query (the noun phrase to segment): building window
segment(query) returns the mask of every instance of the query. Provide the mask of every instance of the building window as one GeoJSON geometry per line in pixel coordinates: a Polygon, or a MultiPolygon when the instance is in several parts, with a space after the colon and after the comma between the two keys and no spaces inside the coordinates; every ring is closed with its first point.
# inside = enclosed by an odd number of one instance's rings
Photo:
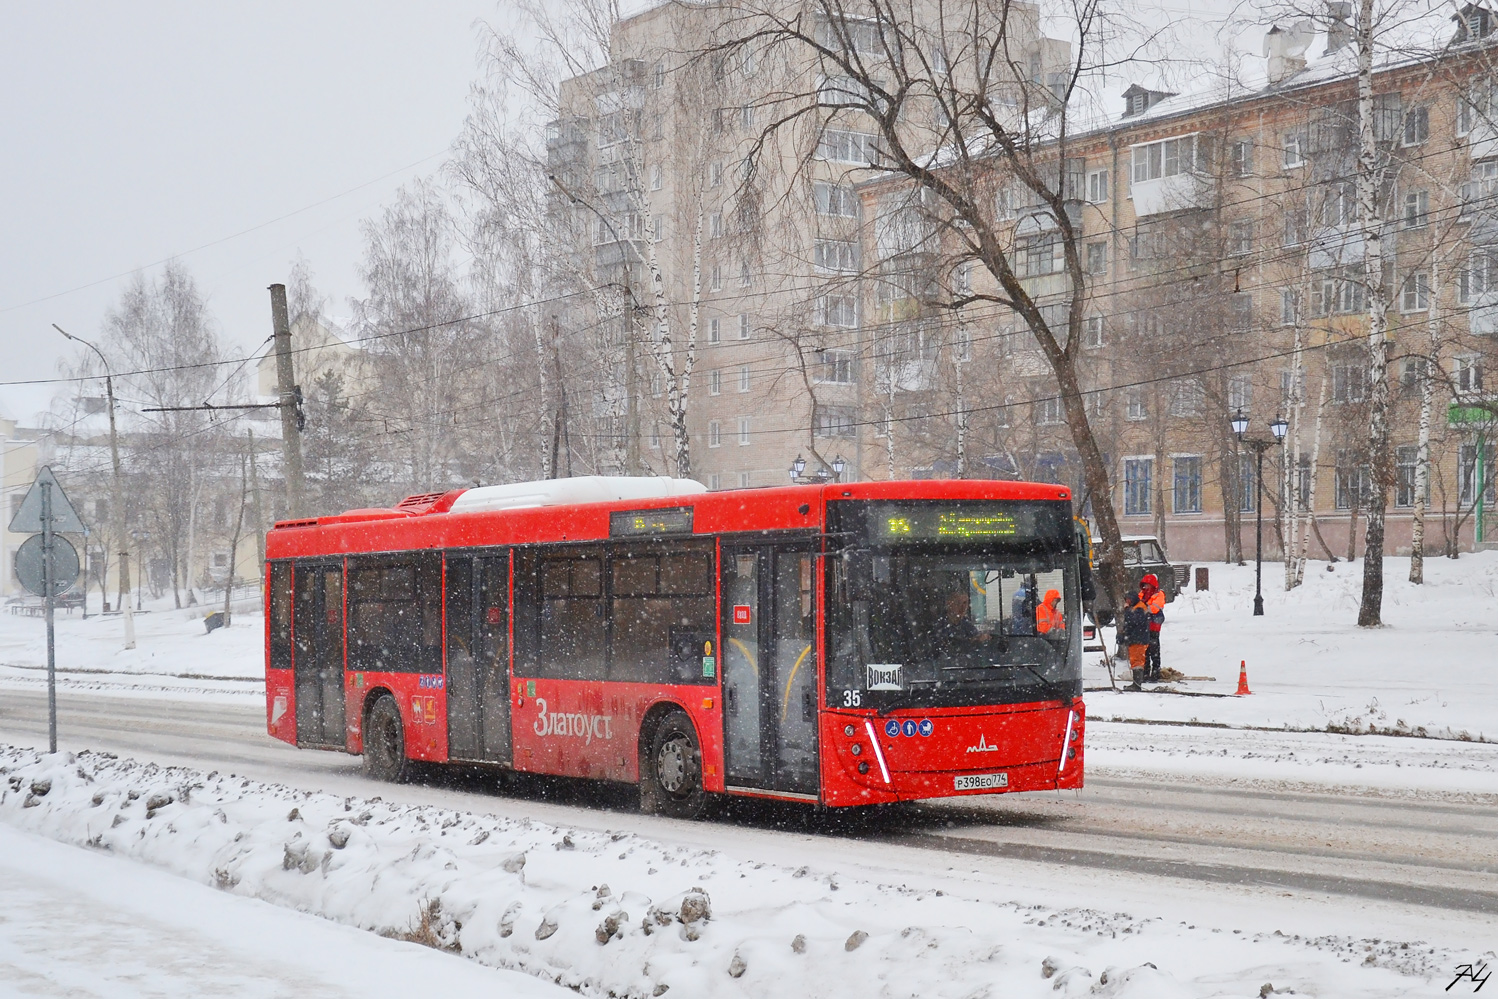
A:
{"type": "Polygon", "coordinates": [[[828,406],[818,406],[817,411],[815,435],[820,438],[853,438],[855,433],[855,421],[853,411],[844,407],[828,406]]]}
{"type": "Polygon", "coordinates": [[[661,448],[661,434],[659,425],[652,425],[649,438],[650,447],[657,449],[661,448]]]}
{"type": "Polygon", "coordinates": [[[1365,279],[1361,265],[1351,265],[1346,267],[1318,272],[1311,279],[1311,311],[1314,316],[1321,317],[1333,314],[1347,314],[1363,311],[1365,299],[1365,279]]]}
{"type": "MultiPolygon", "coordinates": [[[[1411,507],[1415,505],[1416,491],[1416,477],[1418,453],[1418,446],[1409,445],[1396,447],[1396,481],[1394,503],[1395,507],[1411,507]]],[[[1428,481],[1426,499],[1428,500],[1428,481]]]]}
{"type": "Polygon", "coordinates": [[[653,88],[659,90],[664,88],[666,77],[666,68],[663,62],[657,62],[653,68],[653,74],[652,78],[653,88]]]}
{"type": "Polygon", "coordinates": [[[716,396],[721,394],[722,382],[721,370],[715,369],[710,372],[710,394],[716,396]]]}
{"type": "Polygon", "coordinates": [[[1200,513],[1202,496],[1202,458],[1198,456],[1173,456],[1173,509],[1175,513],[1200,513]]]}
{"type": "Polygon", "coordinates": [[[1202,383],[1196,379],[1183,379],[1173,384],[1169,412],[1172,417],[1185,418],[1199,416],[1203,410],[1205,395],[1202,383]]]}
{"type": "Polygon", "coordinates": [[[721,212],[714,212],[709,214],[709,238],[721,238],[723,234],[723,225],[721,212]]]}
{"type": "Polygon", "coordinates": [[[709,165],[709,186],[715,188],[721,185],[723,173],[723,170],[721,161],[715,161],[709,165]]]}
{"type": "Polygon", "coordinates": [[[1372,494],[1372,471],[1369,465],[1357,462],[1359,455],[1348,449],[1338,449],[1336,453],[1336,462],[1334,478],[1334,506],[1338,509],[1350,509],[1355,505],[1363,507],[1372,494]]]}
{"type": "Polygon", "coordinates": [[[659,164],[654,164],[651,169],[651,190],[658,191],[663,188],[663,167],[659,164]]]}
{"type": "Polygon", "coordinates": [[[750,337],[750,317],[746,314],[740,314],[738,317],[738,339],[747,341],[750,337]]]}
{"type": "Polygon", "coordinates": [[[1428,378],[1430,370],[1430,364],[1428,359],[1423,357],[1410,357],[1403,360],[1400,377],[1400,389],[1407,395],[1414,395],[1422,392],[1426,378],[1428,378]]]}
{"type": "Polygon", "coordinates": [[[721,446],[721,428],[718,420],[709,421],[708,428],[709,448],[716,448],[721,446]]]}
{"type": "Polygon", "coordinates": [[[1300,292],[1296,289],[1285,288],[1280,290],[1281,306],[1280,322],[1285,326],[1293,326],[1299,321],[1300,313],[1300,292]]]}
{"type": "Polygon", "coordinates": [[[1103,203],[1109,200],[1109,184],[1110,176],[1107,168],[1088,172],[1086,176],[1086,187],[1087,199],[1090,203],[1097,204],[1103,203]]]}
{"type": "Polygon", "coordinates": [[[710,271],[710,277],[709,290],[714,291],[718,291],[722,289],[721,267],[717,264],[713,264],[710,271]]]}
{"type": "Polygon", "coordinates": [[[1247,332],[1253,328],[1253,303],[1252,294],[1248,292],[1240,292],[1232,295],[1230,299],[1230,314],[1231,328],[1236,332],[1247,332]]]}
{"type": "Polygon", "coordinates": [[[1429,282],[1428,275],[1424,273],[1416,273],[1406,276],[1401,288],[1400,302],[1401,310],[1406,313],[1424,311],[1428,308],[1429,288],[1429,282]]]}
{"type": "Polygon", "coordinates": [[[1031,277],[1060,272],[1064,267],[1063,244],[1057,235],[1050,233],[1020,241],[1016,251],[1018,258],[1018,274],[1022,277],[1031,277]]]}
{"type": "Polygon", "coordinates": [[[1036,401],[1034,411],[1034,419],[1037,425],[1059,425],[1065,422],[1064,406],[1059,395],[1040,399],[1036,401]]]}
{"type": "Polygon", "coordinates": [[[856,296],[848,295],[828,295],[820,297],[817,301],[817,319],[822,325],[835,327],[854,328],[858,325],[856,296]]]}
{"type": "Polygon", "coordinates": [[[1490,250],[1473,251],[1468,260],[1467,265],[1458,275],[1458,293],[1460,301],[1464,303],[1471,303],[1492,290],[1498,290],[1498,252],[1490,250]]]}
{"type": "Polygon", "coordinates": [[[1290,369],[1285,369],[1280,372],[1280,407],[1283,412],[1305,398],[1306,374],[1305,368],[1301,368],[1297,379],[1290,369]]]}
{"type": "Polygon", "coordinates": [[[1108,243],[1104,241],[1096,241],[1086,244],[1086,269],[1089,274],[1101,276],[1106,276],[1108,263],[1108,243]]]}
{"type": "Polygon", "coordinates": [[[1429,113],[1427,107],[1420,107],[1409,110],[1404,116],[1402,145],[1408,146],[1421,145],[1429,139],[1429,113]]]}
{"type": "Polygon", "coordinates": [[[1229,413],[1243,412],[1247,413],[1251,411],[1252,407],[1253,383],[1250,375],[1235,375],[1229,378],[1227,400],[1229,413]]]}
{"type": "Polygon", "coordinates": [[[824,273],[856,273],[859,265],[858,243],[852,241],[832,240],[816,240],[814,244],[814,266],[817,271],[824,273]]]}
{"type": "Polygon", "coordinates": [[[738,284],[741,289],[746,289],[752,287],[752,278],[751,271],[748,261],[742,261],[739,270],[739,280],[738,284]]]}
{"type": "Polygon", "coordinates": [[[846,350],[823,350],[815,353],[814,382],[826,384],[852,384],[854,380],[854,353],[846,350]]]}
{"type": "Polygon", "coordinates": [[[653,371],[650,376],[650,392],[652,397],[659,398],[662,393],[662,381],[661,374],[657,371],[653,371]]]}
{"type": "Polygon", "coordinates": [[[1298,133],[1290,133],[1283,136],[1283,166],[1287,169],[1299,168],[1305,164],[1304,151],[1304,138],[1298,133]]]}
{"type": "Polygon", "coordinates": [[[1367,368],[1361,364],[1345,364],[1332,366],[1332,401],[1339,404],[1360,403],[1366,398],[1367,380],[1367,368]]]}
{"type": "Polygon", "coordinates": [[[750,391],[751,383],[751,368],[747,365],[743,365],[739,367],[738,390],[741,393],[746,393],[750,391]]]}
{"type": "Polygon", "coordinates": [[[818,215],[851,218],[858,218],[860,213],[858,199],[851,185],[816,180],[813,184],[815,210],[818,215]]]}
{"type": "Polygon", "coordinates": [[[1191,134],[1132,147],[1132,180],[1137,183],[1196,172],[1207,169],[1205,144],[1198,145],[1196,134],[1191,134]]]}
{"type": "Polygon", "coordinates": [[[1124,462],[1124,512],[1126,516],[1143,516],[1151,514],[1151,504],[1153,459],[1147,458],[1129,459],[1124,462]]]}
{"type": "Polygon", "coordinates": [[[739,446],[748,446],[751,442],[750,420],[746,418],[739,419],[738,442],[739,446]]]}
{"type": "MultiPolygon", "coordinates": [[[[1458,470],[1460,489],[1460,505],[1474,506],[1479,486],[1478,450],[1474,443],[1460,445],[1458,470]]],[[[1498,501],[1495,495],[1495,482],[1498,478],[1494,468],[1494,445],[1488,442],[1484,447],[1481,466],[1481,486],[1484,503],[1490,505],[1498,501]]]]}
{"type": "Polygon", "coordinates": [[[1104,317],[1100,315],[1085,317],[1084,322],[1084,347],[1097,349],[1104,346],[1104,317]]]}
{"type": "Polygon", "coordinates": [[[1248,454],[1238,454],[1239,511],[1250,512],[1255,511],[1258,493],[1257,470],[1256,463],[1253,456],[1248,454]]]}
{"type": "Polygon", "coordinates": [[[827,161],[863,166],[871,165],[875,161],[876,143],[876,135],[847,130],[827,128],[823,132],[818,143],[817,158],[827,161]]]}
{"type": "Polygon", "coordinates": [[[1429,222],[1429,190],[1412,190],[1405,192],[1403,200],[1403,224],[1405,228],[1415,228],[1422,227],[1429,222]]]}
{"type": "Polygon", "coordinates": [[[745,103],[740,107],[740,122],[741,128],[748,133],[754,129],[755,115],[755,109],[753,104],[745,103]]]}
{"type": "Polygon", "coordinates": [[[1130,388],[1125,394],[1125,404],[1126,419],[1132,421],[1142,421],[1148,419],[1148,412],[1145,394],[1140,388],[1130,388]]]}
{"type": "Polygon", "coordinates": [[[1308,228],[1307,213],[1304,205],[1295,205],[1285,209],[1283,216],[1282,244],[1287,247],[1299,246],[1305,242],[1308,228]]]}
{"type": "Polygon", "coordinates": [[[721,339],[721,327],[719,318],[711,318],[708,324],[709,335],[708,339],[710,344],[718,344],[721,339]]]}
{"type": "Polygon", "coordinates": [[[1229,145],[1229,158],[1231,175],[1238,177],[1247,177],[1252,175],[1253,169],[1253,145],[1251,140],[1236,140],[1229,145]]]}
{"type": "Polygon", "coordinates": [[[1231,223],[1228,228],[1227,250],[1229,255],[1238,256],[1248,255],[1253,250],[1253,224],[1250,220],[1231,223]]]}
{"type": "Polygon", "coordinates": [[[741,472],[739,475],[739,488],[744,489],[750,488],[751,482],[751,477],[749,472],[741,472]]]}
{"type": "Polygon", "coordinates": [[[1483,361],[1480,356],[1472,355],[1453,357],[1452,378],[1454,390],[1460,394],[1481,392],[1483,388],[1483,361]]]}

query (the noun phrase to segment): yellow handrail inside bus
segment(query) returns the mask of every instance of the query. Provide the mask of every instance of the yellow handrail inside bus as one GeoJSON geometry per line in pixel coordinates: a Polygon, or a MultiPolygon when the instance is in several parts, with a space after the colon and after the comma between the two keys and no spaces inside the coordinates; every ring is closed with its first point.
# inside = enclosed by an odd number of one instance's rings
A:
{"type": "Polygon", "coordinates": [[[811,650],[812,645],[808,644],[799,655],[794,664],[784,690],[781,720],[785,722],[788,712],[789,699],[792,685],[798,671],[806,657],[811,650]]]}
{"type": "Polygon", "coordinates": [[[751,652],[745,643],[736,638],[730,638],[728,643],[737,647],[749,663],[757,680],[759,674],[755,655],[751,652]]]}

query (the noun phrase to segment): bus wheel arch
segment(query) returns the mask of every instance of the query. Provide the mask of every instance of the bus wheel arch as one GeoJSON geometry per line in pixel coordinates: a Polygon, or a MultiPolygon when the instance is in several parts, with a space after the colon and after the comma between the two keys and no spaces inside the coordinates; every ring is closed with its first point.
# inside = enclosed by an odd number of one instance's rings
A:
{"type": "Polygon", "coordinates": [[[677,818],[694,819],[704,814],[709,798],[703,787],[702,741],[691,718],[679,704],[667,701],[652,706],[641,722],[639,746],[640,778],[641,811],[677,818]]]}
{"type": "Polygon", "coordinates": [[[363,768],[366,775],[375,779],[396,783],[404,781],[408,775],[410,762],[406,752],[404,725],[395,696],[387,688],[377,688],[369,692],[364,703],[362,728],[363,768]]]}

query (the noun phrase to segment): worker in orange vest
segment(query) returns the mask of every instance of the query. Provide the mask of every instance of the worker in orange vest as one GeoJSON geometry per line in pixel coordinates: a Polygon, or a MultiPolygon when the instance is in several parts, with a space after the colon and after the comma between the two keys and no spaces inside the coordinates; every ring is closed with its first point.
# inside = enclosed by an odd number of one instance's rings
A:
{"type": "Polygon", "coordinates": [[[1153,574],[1146,574],[1142,579],[1138,599],[1145,607],[1148,613],[1149,629],[1149,639],[1146,649],[1145,682],[1159,682],[1161,673],[1161,655],[1160,634],[1164,618],[1165,594],[1159,589],[1158,578],[1153,574]]]}
{"type": "Polygon", "coordinates": [[[1036,607],[1036,630],[1038,634],[1045,635],[1054,630],[1061,631],[1065,629],[1064,616],[1060,606],[1061,598],[1058,590],[1051,589],[1046,592],[1043,601],[1036,607]]]}

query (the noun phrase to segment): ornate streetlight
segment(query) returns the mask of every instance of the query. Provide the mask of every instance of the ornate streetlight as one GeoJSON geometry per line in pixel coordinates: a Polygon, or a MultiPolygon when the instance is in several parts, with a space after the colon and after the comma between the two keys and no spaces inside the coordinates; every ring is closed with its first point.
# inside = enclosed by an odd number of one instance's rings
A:
{"type": "Polygon", "coordinates": [[[1251,420],[1240,410],[1231,418],[1231,426],[1239,441],[1253,450],[1256,456],[1255,508],[1256,512],[1256,586],[1253,615],[1260,616],[1264,615],[1262,592],[1262,538],[1263,460],[1264,452],[1272,445],[1282,442],[1289,425],[1279,414],[1269,425],[1273,439],[1245,437],[1251,420]]]}

